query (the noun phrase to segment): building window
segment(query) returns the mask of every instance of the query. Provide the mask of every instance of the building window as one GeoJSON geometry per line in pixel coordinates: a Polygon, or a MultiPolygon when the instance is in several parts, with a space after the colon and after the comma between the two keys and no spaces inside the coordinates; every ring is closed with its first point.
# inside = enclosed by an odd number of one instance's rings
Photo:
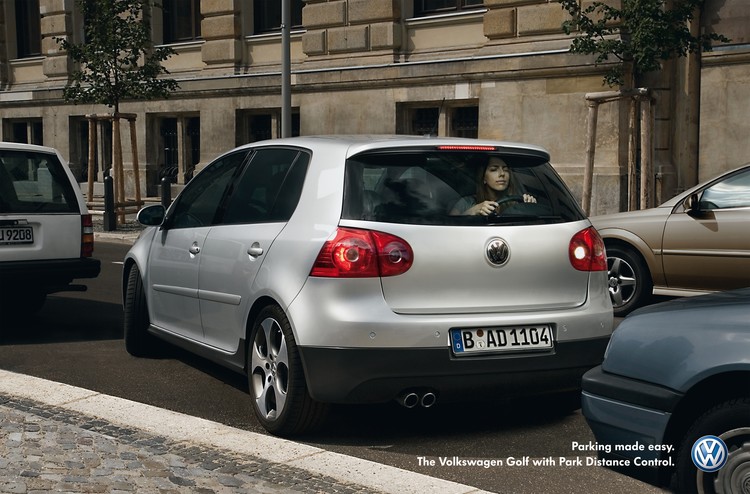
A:
{"type": "Polygon", "coordinates": [[[43,127],[41,118],[31,120],[6,120],[4,123],[4,140],[11,142],[23,143],[30,144],[43,145],[43,127]]]}
{"type": "Polygon", "coordinates": [[[201,38],[201,27],[200,0],[163,0],[162,5],[163,35],[164,43],[169,43],[191,41],[201,38]]]}
{"type": "Polygon", "coordinates": [[[461,107],[453,108],[449,115],[450,121],[451,136],[455,137],[478,138],[478,106],[468,106],[466,107],[461,107]]]}
{"type": "Polygon", "coordinates": [[[469,10],[476,9],[484,4],[483,0],[414,0],[414,13],[416,17],[437,14],[454,12],[462,10],[469,10]]]}
{"type": "Polygon", "coordinates": [[[411,124],[410,133],[417,135],[437,135],[440,115],[440,107],[432,107],[430,108],[418,108],[414,109],[411,118],[411,124]]]}
{"type": "MultiPolygon", "coordinates": [[[[281,110],[261,113],[253,112],[240,112],[238,120],[238,129],[236,143],[238,146],[243,144],[281,137],[281,110]]],[[[291,136],[300,136],[300,115],[298,109],[293,109],[291,116],[291,136]]]]}
{"type": "Polygon", "coordinates": [[[467,106],[447,106],[441,103],[440,105],[419,107],[404,105],[399,111],[400,118],[397,133],[416,135],[448,136],[455,137],[478,138],[478,106],[473,105],[467,106]]]}
{"type": "Polygon", "coordinates": [[[15,0],[16,28],[17,58],[24,58],[41,55],[41,26],[39,0],[15,0]]]}
{"type": "Polygon", "coordinates": [[[185,184],[192,178],[196,166],[200,160],[200,117],[184,117],[170,117],[162,118],[159,125],[161,141],[161,149],[159,179],[167,177],[174,183],[185,184]]]}
{"type": "Polygon", "coordinates": [[[103,180],[105,171],[111,169],[112,165],[112,121],[104,119],[90,120],[83,117],[71,117],[70,124],[71,131],[69,143],[70,147],[70,169],[80,182],[88,182],[89,162],[90,151],[93,151],[93,174],[90,180],[94,182],[103,180]],[[90,150],[89,131],[90,124],[95,126],[95,135],[94,147],[90,150]]]}
{"type": "MultiPolygon", "coordinates": [[[[260,33],[277,31],[281,29],[281,2],[278,0],[254,0],[254,33],[260,33]]],[[[291,28],[302,27],[302,14],[303,0],[290,0],[290,6],[291,28]]]]}

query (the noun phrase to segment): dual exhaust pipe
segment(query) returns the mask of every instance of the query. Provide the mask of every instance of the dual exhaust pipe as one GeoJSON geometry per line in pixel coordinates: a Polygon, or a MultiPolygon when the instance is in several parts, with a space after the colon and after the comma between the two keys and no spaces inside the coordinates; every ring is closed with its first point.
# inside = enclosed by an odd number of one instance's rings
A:
{"type": "Polygon", "coordinates": [[[406,408],[413,408],[419,405],[426,409],[436,404],[437,398],[436,394],[430,391],[423,392],[413,391],[406,391],[401,393],[397,399],[398,403],[406,408]]]}

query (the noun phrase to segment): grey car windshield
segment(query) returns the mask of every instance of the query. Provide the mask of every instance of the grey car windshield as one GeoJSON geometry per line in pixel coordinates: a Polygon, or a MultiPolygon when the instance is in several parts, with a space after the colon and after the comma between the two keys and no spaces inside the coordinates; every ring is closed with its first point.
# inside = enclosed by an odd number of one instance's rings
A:
{"type": "Polygon", "coordinates": [[[355,156],[347,161],[343,219],[430,225],[480,225],[514,223],[540,224],[576,221],[584,218],[584,214],[562,180],[547,161],[530,155],[477,152],[457,152],[424,150],[395,152],[372,152],[355,156]],[[510,181],[506,197],[514,197],[503,208],[501,213],[484,216],[461,214],[459,205],[476,203],[482,174],[491,157],[501,158],[510,170],[510,181]],[[523,194],[533,196],[535,203],[524,202],[523,194]]]}

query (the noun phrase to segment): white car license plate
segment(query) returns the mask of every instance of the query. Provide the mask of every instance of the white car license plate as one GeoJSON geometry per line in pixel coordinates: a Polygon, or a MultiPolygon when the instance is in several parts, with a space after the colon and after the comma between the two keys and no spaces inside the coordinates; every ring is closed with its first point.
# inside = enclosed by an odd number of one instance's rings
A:
{"type": "Polygon", "coordinates": [[[31,244],[34,242],[33,235],[33,228],[30,226],[12,226],[10,227],[0,227],[0,245],[19,244],[31,244]]]}
{"type": "Polygon", "coordinates": [[[454,355],[461,355],[482,353],[505,352],[536,350],[542,351],[552,349],[553,345],[553,337],[551,327],[547,324],[537,326],[503,327],[460,329],[451,329],[451,339],[454,355]]]}

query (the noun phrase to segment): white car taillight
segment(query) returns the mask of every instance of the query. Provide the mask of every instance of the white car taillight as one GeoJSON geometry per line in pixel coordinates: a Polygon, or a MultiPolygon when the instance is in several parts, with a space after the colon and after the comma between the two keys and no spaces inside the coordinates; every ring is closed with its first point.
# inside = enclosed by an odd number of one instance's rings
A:
{"type": "Polygon", "coordinates": [[[90,257],[93,255],[94,247],[94,234],[92,216],[89,214],[85,214],[81,216],[81,244],[80,257],[90,257]]]}

